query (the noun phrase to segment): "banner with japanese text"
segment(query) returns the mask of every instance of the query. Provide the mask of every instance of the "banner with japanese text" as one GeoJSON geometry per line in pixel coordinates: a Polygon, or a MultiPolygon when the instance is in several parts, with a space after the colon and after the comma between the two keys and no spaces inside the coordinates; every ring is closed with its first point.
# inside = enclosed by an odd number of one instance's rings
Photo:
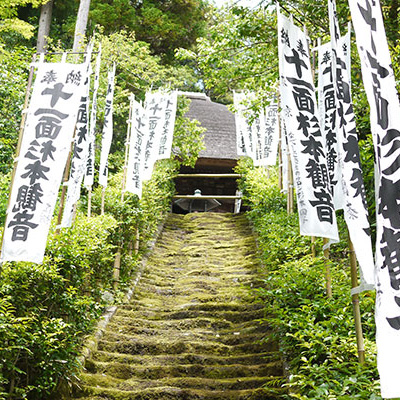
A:
{"type": "Polygon", "coordinates": [[[84,180],[84,186],[87,188],[91,188],[93,184],[94,180],[94,169],[95,147],[95,134],[97,114],[97,96],[99,85],[100,78],[101,56],[101,46],[100,44],[98,54],[96,58],[96,63],[94,80],[92,100],[92,105],[91,109],[89,122],[88,143],[88,152],[86,160],[86,168],[84,180]]]}
{"type": "Polygon", "coordinates": [[[149,180],[152,174],[154,165],[159,156],[160,142],[163,132],[163,128],[165,120],[165,111],[168,100],[168,96],[164,93],[160,91],[155,92],[147,92],[145,100],[145,109],[147,113],[147,118],[149,133],[145,146],[144,163],[144,171],[143,180],[149,180]]]}
{"type": "Polygon", "coordinates": [[[376,337],[378,353],[378,367],[381,384],[381,393],[383,398],[400,398],[400,382],[398,378],[400,365],[400,204],[400,107],[392,65],[379,1],[365,0],[353,0],[349,2],[361,63],[364,85],[370,106],[371,129],[375,146],[377,182],[377,222],[376,263],[377,282],[376,315],[376,337]]]}
{"type": "Polygon", "coordinates": [[[305,235],[323,237],[338,241],[338,233],[332,196],[330,190],[325,148],[320,128],[315,92],[311,70],[307,39],[303,31],[297,27],[286,17],[278,13],[278,38],[280,82],[282,117],[285,125],[287,138],[290,150],[300,223],[300,234],[305,235]]]}
{"type": "Polygon", "coordinates": [[[171,156],[173,137],[175,124],[177,105],[177,92],[173,90],[173,92],[165,94],[166,98],[163,121],[162,126],[162,130],[160,136],[159,151],[157,159],[167,159],[171,156]]]}
{"type": "Polygon", "coordinates": [[[237,111],[235,114],[235,119],[237,139],[237,145],[238,155],[245,155],[255,160],[255,145],[254,141],[257,135],[257,129],[256,124],[253,124],[254,117],[253,113],[249,108],[248,104],[255,95],[252,93],[246,93],[244,92],[240,93],[234,92],[234,104],[237,111]]]}
{"type": "Polygon", "coordinates": [[[335,0],[328,0],[328,6],[329,10],[332,54],[332,61],[331,65],[334,90],[335,115],[331,118],[334,122],[329,126],[332,130],[332,136],[328,137],[331,144],[336,139],[338,145],[335,149],[338,153],[337,158],[341,175],[337,176],[343,196],[343,202],[341,206],[344,212],[344,216],[360,267],[362,284],[365,282],[374,288],[375,282],[375,270],[368,216],[368,209],[362,171],[355,120],[350,88],[349,71],[346,66],[350,63],[346,54],[350,50],[346,41],[341,38],[336,12],[335,0]]]}
{"type": "Polygon", "coordinates": [[[149,128],[146,111],[143,106],[134,99],[132,99],[131,104],[132,109],[131,112],[131,133],[129,146],[129,150],[127,172],[125,190],[134,194],[137,194],[139,198],[141,198],[142,192],[142,186],[144,167],[144,160],[145,148],[149,132],[149,128]]]}
{"type": "Polygon", "coordinates": [[[99,173],[99,184],[105,187],[107,186],[108,176],[108,159],[109,153],[111,146],[113,134],[113,105],[115,77],[116,66],[114,62],[113,68],[108,72],[108,81],[104,117],[103,129],[102,133],[101,150],[99,173]]]}
{"type": "Polygon", "coordinates": [[[84,92],[80,102],[75,130],[75,136],[72,153],[69,179],[67,183],[67,193],[60,227],[71,227],[72,225],[74,211],[74,207],[79,199],[80,195],[82,182],[86,171],[86,168],[89,146],[88,136],[89,132],[89,109],[90,87],[90,59],[88,63],[87,76],[84,85],[84,92]]]}
{"type": "Polygon", "coordinates": [[[261,165],[266,166],[271,165],[275,165],[277,160],[277,154],[279,139],[279,132],[278,109],[278,105],[272,102],[269,106],[265,107],[264,112],[264,116],[263,135],[261,153],[261,165]]]}
{"type": "Polygon", "coordinates": [[[10,203],[7,215],[2,246],[1,261],[26,261],[41,263],[43,259],[49,228],[68,155],[71,149],[71,144],[81,98],[84,94],[87,64],[47,63],[40,63],[38,69],[33,90],[21,144],[21,148],[10,196],[10,203]]]}
{"type": "Polygon", "coordinates": [[[281,128],[281,132],[279,140],[280,148],[280,163],[279,167],[281,171],[282,186],[281,193],[288,193],[289,187],[289,181],[288,177],[289,169],[289,157],[290,157],[287,140],[287,133],[285,124],[284,120],[279,117],[280,124],[281,128]]]}
{"type": "Polygon", "coordinates": [[[244,93],[233,92],[234,105],[236,110],[235,115],[236,143],[237,152],[238,156],[246,156],[246,147],[244,139],[246,125],[245,122],[245,117],[243,113],[244,107],[242,103],[245,96],[244,93]]]}

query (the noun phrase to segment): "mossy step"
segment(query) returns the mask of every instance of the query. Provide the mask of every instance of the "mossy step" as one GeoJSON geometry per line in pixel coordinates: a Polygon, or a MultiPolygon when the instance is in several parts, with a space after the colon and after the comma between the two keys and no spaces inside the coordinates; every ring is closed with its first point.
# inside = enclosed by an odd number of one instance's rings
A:
{"type": "Polygon", "coordinates": [[[94,395],[93,396],[81,398],[80,400],[163,400],[277,400],[282,398],[283,390],[259,388],[255,390],[221,391],[189,390],[174,388],[157,388],[155,389],[148,389],[139,393],[133,392],[125,392],[121,393],[117,391],[110,390],[106,391],[106,397],[94,395]]]}
{"type": "Polygon", "coordinates": [[[98,389],[103,390],[116,390],[121,392],[125,391],[130,392],[135,392],[139,393],[149,388],[154,388],[171,387],[183,389],[199,389],[207,391],[211,391],[218,390],[218,391],[256,389],[268,385],[269,388],[280,388],[283,377],[271,376],[273,377],[248,377],[220,379],[212,379],[193,377],[171,377],[159,379],[141,379],[137,378],[123,379],[114,378],[104,374],[83,374],[84,381],[83,390],[87,394],[99,394],[98,389]]]}
{"type": "MultiPolygon", "coordinates": [[[[219,293],[215,295],[204,293],[200,295],[199,293],[193,294],[191,301],[193,303],[202,303],[206,304],[225,303],[250,304],[254,304],[254,297],[249,295],[247,290],[235,290],[235,293],[232,293],[232,290],[227,290],[225,294],[219,293]]],[[[143,286],[141,286],[139,291],[134,294],[130,304],[134,304],[138,301],[150,303],[154,300],[159,302],[163,302],[171,296],[160,294],[144,290],[143,286]]],[[[176,304],[180,304],[187,301],[187,294],[183,295],[176,294],[172,300],[176,304]]]]}
{"type": "Polygon", "coordinates": [[[184,377],[199,377],[209,379],[219,379],[236,378],[253,377],[282,376],[282,364],[279,360],[263,364],[253,365],[240,364],[220,365],[215,365],[209,366],[201,364],[161,365],[148,365],[144,366],[134,365],[128,363],[108,362],[88,361],[85,366],[88,372],[92,374],[105,374],[114,378],[123,379],[129,379],[133,377],[144,379],[161,379],[167,377],[171,378],[184,377]]]}
{"type": "Polygon", "coordinates": [[[165,332],[149,331],[151,333],[135,334],[126,334],[122,332],[108,329],[103,338],[108,341],[118,342],[129,341],[152,341],[156,343],[161,340],[167,343],[173,341],[192,342],[199,341],[203,341],[206,343],[218,343],[230,346],[259,344],[264,342],[259,332],[251,332],[247,333],[238,331],[232,332],[233,331],[220,332],[212,330],[187,330],[181,331],[177,330],[165,332]]]}
{"type": "Polygon", "coordinates": [[[112,320],[111,324],[121,326],[146,327],[150,329],[171,330],[187,330],[201,328],[223,331],[237,331],[244,330],[250,327],[254,327],[254,330],[258,330],[261,332],[268,330],[268,324],[263,320],[253,320],[237,323],[231,321],[206,318],[192,318],[173,320],[151,320],[138,316],[133,319],[129,316],[114,316],[112,320]]]}
{"type": "Polygon", "coordinates": [[[215,303],[211,302],[207,303],[203,302],[193,302],[188,303],[187,300],[182,304],[176,300],[171,302],[171,305],[167,308],[163,306],[165,303],[165,299],[161,298],[156,298],[152,299],[147,299],[144,301],[136,300],[130,304],[125,304],[120,307],[120,310],[137,311],[153,309],[157,307],[159,311],[168,312],[172,309],[194,311],[194,310],[201,311],[214,311],[223,312],[227,311],[242,312],[247,312],[257,310],[261,310],[265,308],[261,303],[229,302],[225,302],[215,303]]]}
{"type": "Polygon", "coordinates": [[[109,341],[102,339],[98,345],[99,350],[121,353],[134,354],[173,354],[192,353],[203,354],[232,355],[240,355],[244,354],[277,350],[277,346],[274,342],[254,343],[248,343],[229,346],[214,341],[172,340],[161,340],[155,341],[150,339],[142,340],[134,340],[117,342],[113,341],[109,341]]]}
{"type": "Polygon", "coordinates": [[[265,312],[263,309],[246,311],[247,312],[229,311],[206,311],[196,310],[166,311],[147,311],[143,310],[139,312],[123,309],[119,309],[116,314],[118,316],[129,317],[133,318],[141,316],[143,318],[151,320],[175,320],[195,318],[207,318],[215,320],[225,320],[235,322],[242,322],[254,320],[258,320],[265,317],[265,312]]]}
{"type": "Polygon", "coordinates": [[[279,352],[268,352],[226,357],[224,356],[187,353],[167,355],[134,355],[97,351],[93,356],[92,360],[87,361],[113,362],[156,366],[173,365],[194,364],[211,365],[224,365],[239,364],[256,365],[263,364],[274,361],[280,361],[281,357],[279,352]]]}
{"type": "Polygon", "coordinates": [[[193,333],[192,337],[204,336],[203,337],[220,335],[225,338],[232,336],[239,338],[242,340],[250,335],[254,335],[258,334],[258,337],[271,332],[271,327],[267,324],[255,324],[253,323],[248,326],[236,325],[212,325],[208,319],[202,320],[200,324],[198,320],[189,319],[187,324],[180,324],[175,321],[165,321],[169,324],[156,324],[150,325],[149,321],[133,321],[129,318],[119,319],[108,324],[107,332],[112,332],[129,336],[133,336],[137,337],[139,335],[168,337],[179,334],[193,333]],[[193,320],[193,324],[189,323],[193,320]]]}

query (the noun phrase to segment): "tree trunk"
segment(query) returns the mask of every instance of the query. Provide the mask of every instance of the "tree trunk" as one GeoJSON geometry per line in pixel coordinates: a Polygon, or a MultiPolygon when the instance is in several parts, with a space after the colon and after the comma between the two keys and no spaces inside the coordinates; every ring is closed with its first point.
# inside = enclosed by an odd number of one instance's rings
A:
{"type": "Polygon", "coordinates": [[[83,44],[86,32],[88,17],[90,5],[90,0],[80,0],[80,4],[78,12],[76,24],[75,29],[75,34],[74,38],[73,51],[78,51],[83,44]]]}
{"type": "Polygon", "coordinates": [[[47,38],[49,37],[51,21],[52,17],[52,12],[54,0],[50,0],[42,5],[39,23],[37,42],[37,52],[45,52],[47,45],[47,38]]]}

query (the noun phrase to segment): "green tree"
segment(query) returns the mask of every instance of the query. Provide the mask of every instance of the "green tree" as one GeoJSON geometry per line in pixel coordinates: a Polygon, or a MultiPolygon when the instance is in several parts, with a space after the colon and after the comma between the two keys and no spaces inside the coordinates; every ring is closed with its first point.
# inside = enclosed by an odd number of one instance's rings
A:
{"type": "Polygon", "coordinates": [[[46,0],[3,0],[0,4],[0,42],[3,38],[4,41],[4,35],[12,33],[16,33],[27,39],[31,38],[34,34],[34,26],[18,17],[18,9],[23,6],[30,5],[35,8],[40,7],[46,0]]]}

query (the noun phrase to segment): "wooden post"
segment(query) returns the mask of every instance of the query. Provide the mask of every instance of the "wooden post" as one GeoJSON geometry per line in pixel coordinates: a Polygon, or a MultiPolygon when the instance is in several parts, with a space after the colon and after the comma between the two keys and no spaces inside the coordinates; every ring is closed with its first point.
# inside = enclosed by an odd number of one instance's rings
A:
{"type": "Polygon", "coordinates": [[[130,100],[129,116],[127,122],[127,135],[125,145],[124,165],[123,169],[123,173],[121,189],[121,201],[123,201],[126,182],[127,168],[128,161],[129,147],[131,138],[132,116],[132,110],[134,97],[132,94],[130,100]]]}
{"type": "Polygon", "coordinates": [[[293,177],[292,165],[290,155],[288,152],[288,185],[287,206],[287,210],[288,214],[293,214],[294,210],[294,198],[293,177]]]}
{"type": "Polygon", "coordinates": [[[136,254],[136,256],[139,252],[140,240],[140,234],[139,227],[137,227],[136,230],[136,235],[134,245],[134,254],[136,254]]]}
{"type": "Polygon", "coordinates": [[[104,215],[105,201],[105,193],[106,189],[104,186],[102,190],[101,203],[101,215],[104,215]]]}
{"type": "Polygon", "coordinates": [[[63,185],[61,195],[57,221],[56,235],[59,234],[60,230],[59,225],[61,224],[63,211],[64,209],[65,199],[67,191],[67,187],[66,183],[68,182],[70,173],[70,169],[72,158],[74,143],[75,131],[74,133],[70,150],[67,161],[64,171],[63,181],[63,185]]]}
{"type": "MultiPolygon", "coordinates": [[[[359,362],[361,365],[365,363],[365,355],[363,334],[362,329],[360,309],[359,302],[359,294],[355,292],[352,296],[352,303],[356,334],[357,348],[359,362]]],[[[348,238],[349,248],[350,265],[351,271],[351,285],[352,289],[358,287],[357,262],[355,252],[353,244],[349,236],[348,238]]]]}
{"type": "Polygon", "coordinates": [[[311,236],[311,253],[313,258],[317,257],[316,256],[316,238],[315,236],[311,236]]]}
{"type": "Polygon", "coordinates": [[[119,247],[117,251],[116,256],[114,261],[113,280],[113,286],[115,290],[118,288],[120,276],[121,256],[121,248],[119,247]]]}
{"type": "Polygon", "coordinates": [[[87,213],[87,217],[90,218],[91,216],[91,211],[92,195],[92,189],[91,185],[88,189],[88,200],[87,213]]]}
{"type": "Polygon", "coordinates": [[[328,245],[329,239],[325,238],[323,238],[323,245],[324,265],[325,269],[326,287],[327,296],[328,298],[332,298],[332,279],[331,274],[329,257],[330,253],[328,245]]]}
{"type": "Polygon", "coordinates": [[[277,117],[278,125],[279,142],[278,149],[278,164],[279,162],[278,171],[278,185],[280,192],[283,188],[283,168],[282,147],[282,139],[283,141],[282,134],[280,120],[280,97],[278,97],[278,113],[277,117]]]}

